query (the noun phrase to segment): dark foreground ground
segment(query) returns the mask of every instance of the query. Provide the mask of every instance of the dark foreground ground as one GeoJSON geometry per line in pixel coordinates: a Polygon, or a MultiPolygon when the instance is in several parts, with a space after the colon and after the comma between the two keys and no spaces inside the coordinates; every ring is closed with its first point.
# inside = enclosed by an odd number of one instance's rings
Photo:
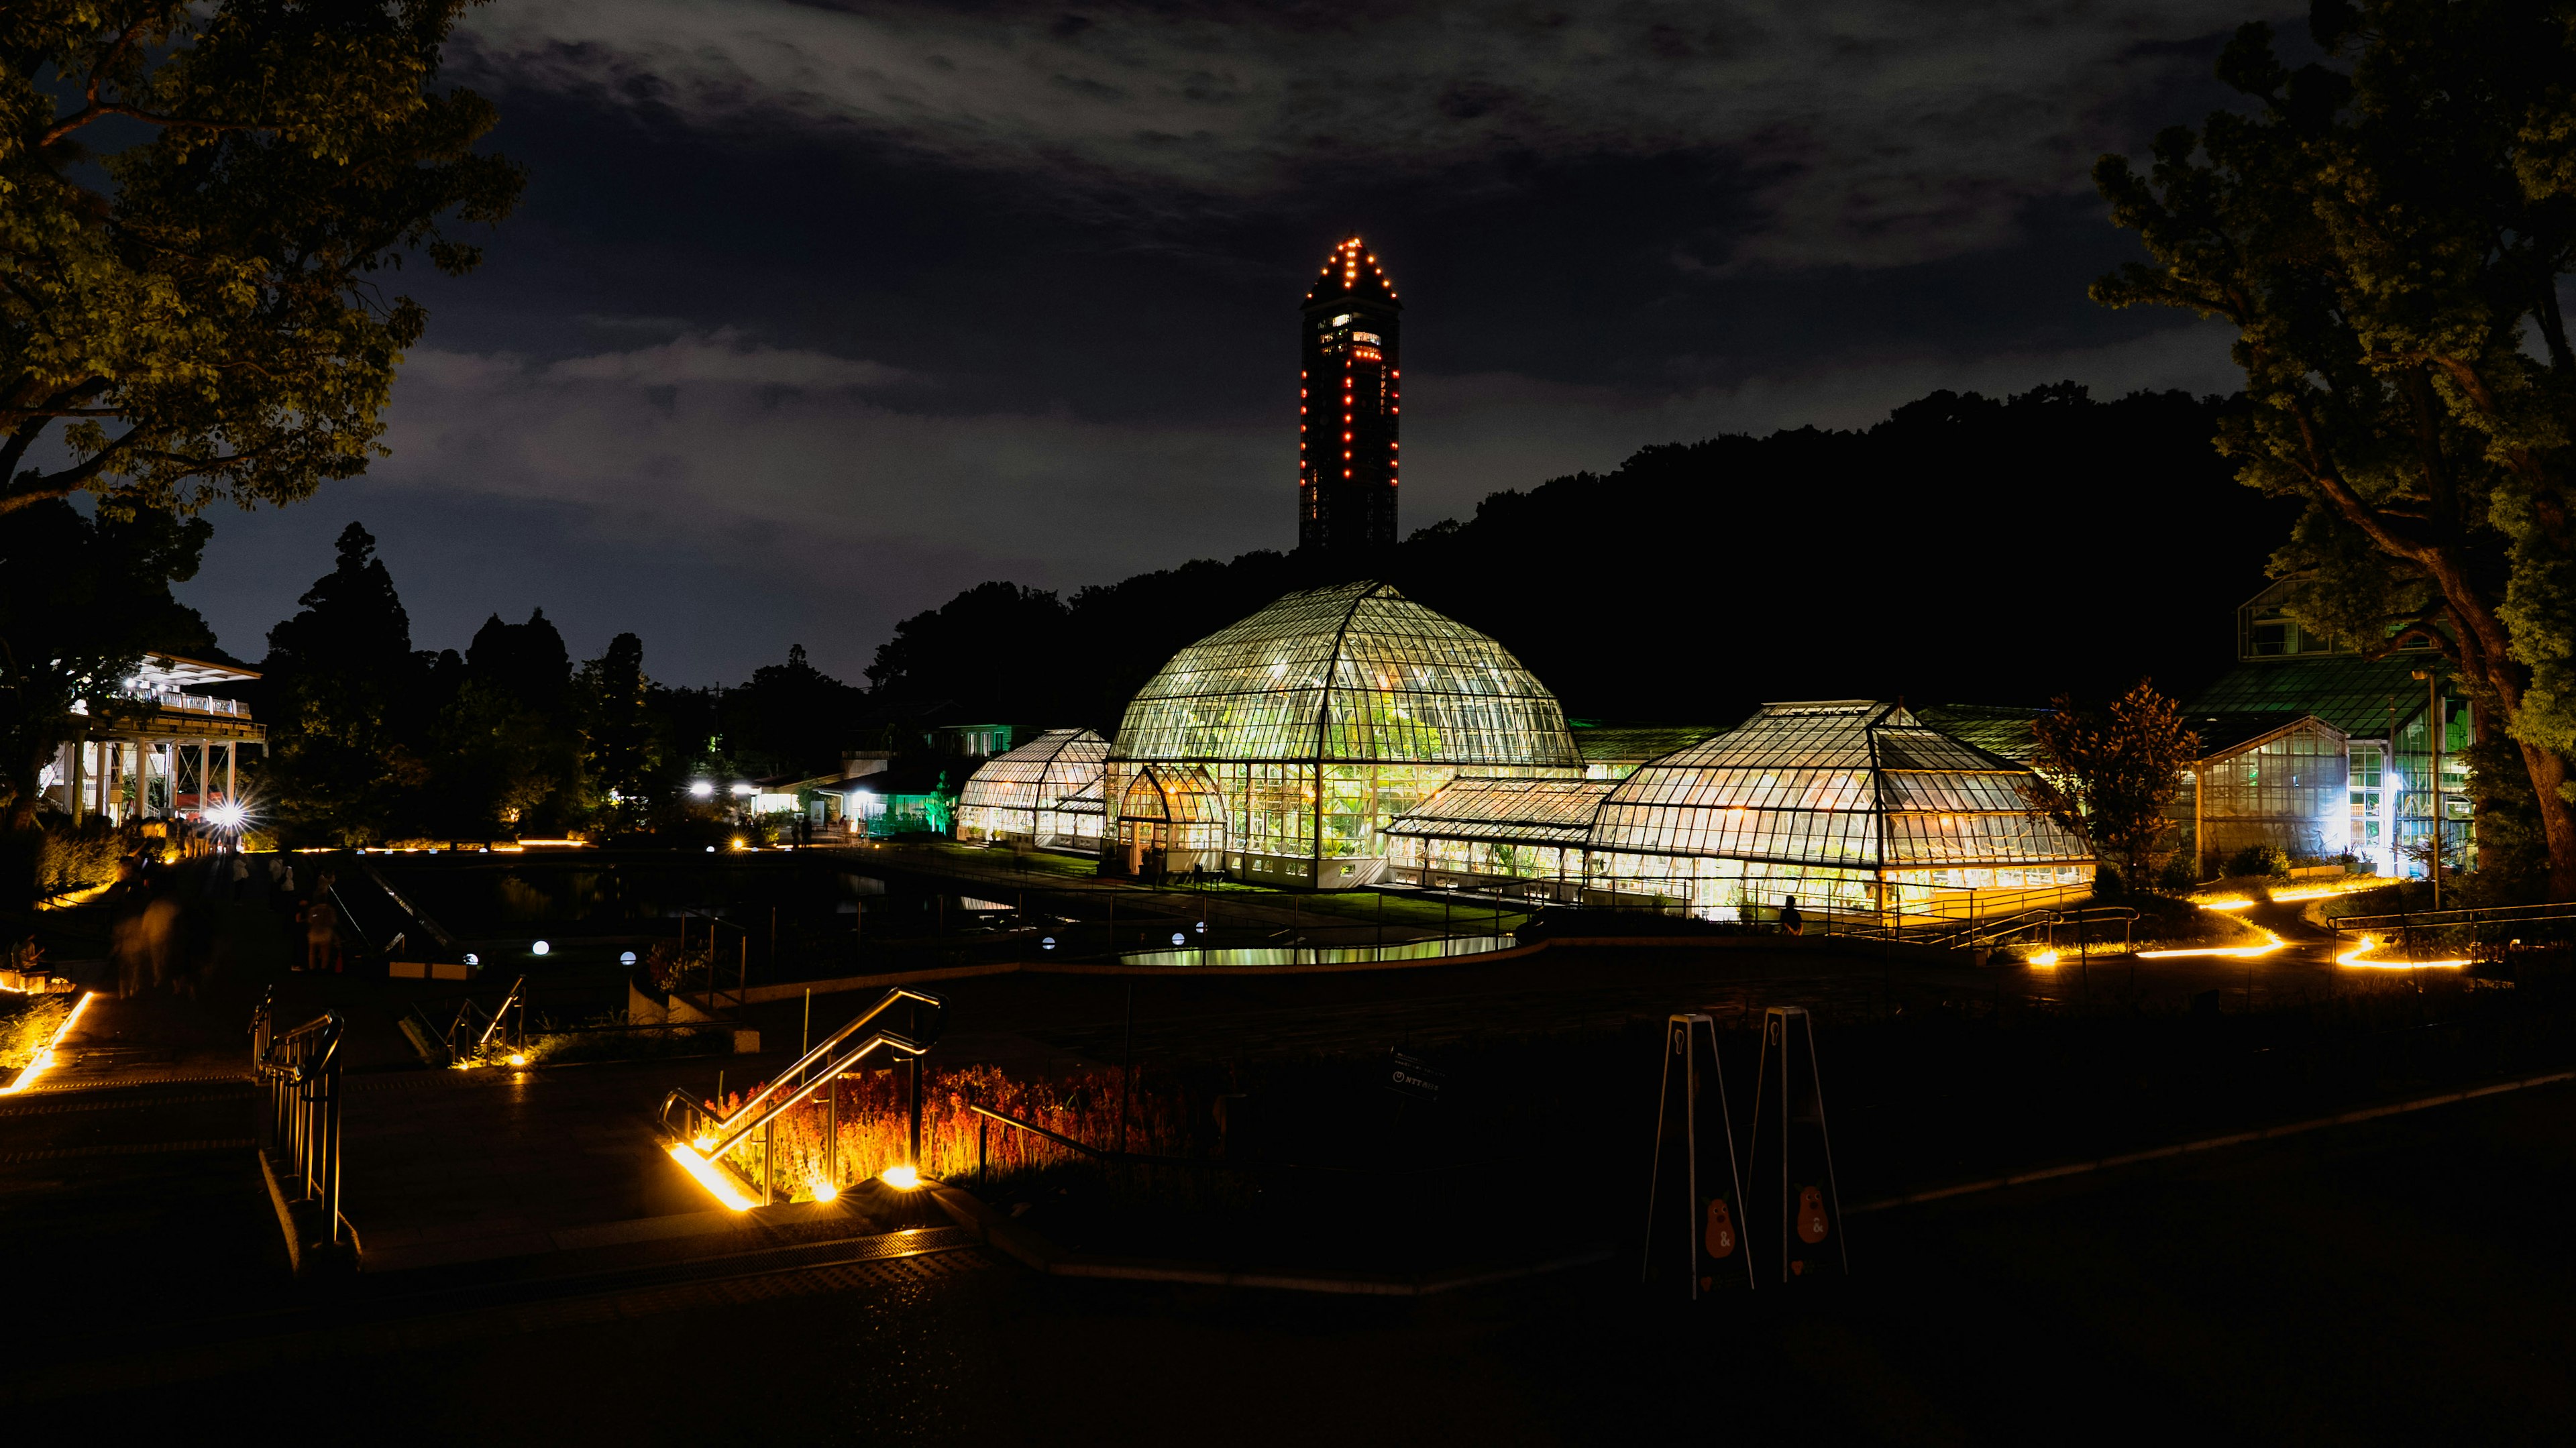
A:
{"type": "MultiPolygon", "coordinates": [[[[2560,1441],[2571,1407],[2571,1254],[2562,1225],[2576,1163],[2576,1093],[2548,1088],[2201,1161],[1862,1217],[1851,1229],[1855,1279],[1818,1290],[1731,1296],[1693,1305],[1643,1296],[1616,1267],[1401,1304],[1053,1280],[970,1247],[861,1268],[441,1312],[349,1329],[320,1316],[266,1348],[259,1368],[225,1367],[243,1337],[275,1323],[171,1320],[156,1310],[154,1286],[96,1257],[49,1290],[111,1295],[128,1309],[121,1327],[58,1338],[26,1298],[11,1372],[18,1393],[50,1394],[47,1375],[80,1369],[81,1390],[9,1409],[13,1422],[109,1439],[292,1416],[378,1441],[703,1442],[786,1436],[829,1442],[1617,1442],[1648,1434],[1763,1442],[2234,1441],[2347,1443],[2560,1441]]],[[[1551,1169],[1500,1186],[1491,1205],[1544,1237],[1575,1198],[1629,1195],[1629,1185],[1551,1169]]]]}
{"type": "MultiPolygon", "coordinates": [[[[755,1225],[690,1259],[600,1246],[602,1226],[677,1220],[708,1205],[651,1147],[644,1120],[667,1087],[755,1077],[784,1054],[497,1074],[420,1071],[391,1023],[425,985],[282,975],[248,927],[211,920],[219,968],[99,1006],[50,1088],[0,1102],[0,1257],[10,1302],[0,1406],[8,1443],[317,1432],[378,1442],[1631,1442],[2559,1442],[2576,1396],[2576,1255],[2563,1228],[2576,1179],[2576,1085],[2551,1085],[2167,1161],[1850,1216],[1851,1279],[1686,1303],[1634,1284],[1657,1021],[1672,1008],[1715,1013],[1739,1090],[1761,1005],[1815,1007],[1846,1203],[2576,1066],[2575,1005],[2558,976],[2534,971],[2513,988],[2186,963],[2053,976],[1949,971],[1819,952],[1601,951],[1376,975],[1151,981],[1133,997],[1119,979],[1013,976],[949,982],[952,1063],[1095,1071],[1126,1056],[1179,1094],[1216,1075],[1271,1105],[1281,1141],[1395,1164],[1442,1154],[1476,1165],[1400,1224],[1408,1241],[1457,1237],[1526,1260],[1606,1248],[1606,1263],[1419,1299],[1372,1299],[1053,1278],[858,1193],[832,1222],[755,1225]],[[272,983],[296,1014],[334,1003],[352,1015],[349,1210],[383,1265],[353,1286],[292,1282],[254,1156],[240,1022],[272,983]],[[1447,1067],[1455,1099],[1395,1130],[1364,1066],[1399,1044],[1447,1067]]],[[[1284,1257],[1397,1234],[1392,1198],[1363,1180],[1302,1223],[1277,1210],[1236,1221],[1238,1255],[1284,1257]]],[[[762,1008],[765,1037],[804,1033],[802,1001],[762,1008]]],[[[865,1003],[818,996],[818,1032],[865,1003]]]]}

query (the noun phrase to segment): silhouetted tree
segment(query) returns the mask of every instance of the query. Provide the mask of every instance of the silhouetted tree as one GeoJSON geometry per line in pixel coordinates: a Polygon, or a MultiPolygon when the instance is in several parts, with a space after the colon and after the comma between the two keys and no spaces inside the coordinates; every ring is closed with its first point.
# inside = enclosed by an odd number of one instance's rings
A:
{"type": "Polygon", "coordinates": [[[2144,681],[2100,710],[2080,709],[2069,696],[2059,696],[2030,726],[2039,747],[2033,759],[2034,777],[2019,786],[2034,818],[2047,819],[2086,838],[2099,858],[2118,865],[2124,880],[2141,883],[2153,878],[2172,824],[2163,811],[2177,797],[2184,772],[2199,753],[2199,738],[2182,724],[2176,703],[2144,681]]]}
{"type": "Polygon", "coordinates": [[[2411,636],[2435,643],[2479,703],[2515,742],[2550,859],[2550,894],[2576,899],[2576,432],[2576,363],[2559,305],[2561,283],[2576,262],[2576,35],[2563,8],[2494,0],[2325,0],[2311,10],[2311,36],[2329,59],[2292,69],[2277,58],[2268,26],[2245,25],[2221,58],[2218,76],[2255,105],[2159,134],[2148,176],[2107,155],[2094,173],[2117,223],[2137,231],[2155,264],[2130,266],[2094,285],[2099,301],[2183,308],[2233,325],[2250,404],[2220,435],[2243,483],[2305,505],[2273,571],[2303,581],[2288,603],[2298,621],[2373,652],[2411,636]]]}
{"type": "Polygon", "coordinates": [[[354,521],[339,534],[335,567],[299,598],[299,613],[270,630],[261,703],[269,734],[263,781],[279,820],[293,832],[349,845],[385,838],[428,778],[418,744],[424,731],[425,661],[412,652],[408,617],[370,533],[354,521]]]}

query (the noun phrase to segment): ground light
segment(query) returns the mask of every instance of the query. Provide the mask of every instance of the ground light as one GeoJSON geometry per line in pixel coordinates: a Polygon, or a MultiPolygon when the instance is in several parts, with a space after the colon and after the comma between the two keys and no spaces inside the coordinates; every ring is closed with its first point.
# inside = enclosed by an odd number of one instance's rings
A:
{"type": "Polygon", "coordinates": [[[837,1198],[837,1187],[829,1181],[817,1180],[811,1187],[812,1200],[819,1202],[830,1202],[837,1198]]]}
{"type": "Polygon", "coordinates": [[[918,1189],[921,1183],[917,1169],[910,1165],[900,1164],[888,1168],[880,1174],[880,1180],[889,1186],[899,1190],[908,1191],[918,1189]]]}
{"type": "Polygon", "coordinates": [[[2374,936],[2362,935],[2356,947],[2334,958],[2336,965],[2355,968],[2400,970],[2429,968],[2450,969],[2466,967],[2473,962],[2465,959],[2450,959],[2426,961],[2372,960],[2362,958],[2377,948],[2378,942],[2374,936]]]}
{"type": "Polygon", "coordinates": [[[6,1087],[0,1087],[0,1096],[17,1094],[26,1090],[55,1064],[54,1051],[79,1019],[94,996],[95,992],[84,992],[54,1034],[19,1073],[16,1080],[6,1087]]]}
{"type": "Polygon", "coordinates": [[[540,939],[533,942],[531,948],[532,953],[538,956],[549,955],[551,947],[548,941],[540,939]]]}
{"type": "Polygon", "coordinates": [[[691,1145],[675,1143],[668,1148],[668,1154],[724,1206],[736,1211],[746,1211],[757,1205],[722,1169],[702,1156],[691,1145]]]}
{"type": "Polygon", "coordinates": [[[2261,958],[2280,950],[2286,943],[2266,929],[2267,943],[2250,946],[2144,951],[2136,953],[2138,959],[2155,959],[2192,957],[2261,958]]]}

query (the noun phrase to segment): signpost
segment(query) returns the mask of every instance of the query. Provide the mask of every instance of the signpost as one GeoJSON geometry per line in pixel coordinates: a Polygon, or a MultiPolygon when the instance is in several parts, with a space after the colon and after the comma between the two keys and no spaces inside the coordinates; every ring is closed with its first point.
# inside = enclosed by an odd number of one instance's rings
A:
{"type": "Polygon", "coordinates": [[[1405,1097],[1437,1103],[1446,1085],[1446,1074],[1425,1062],[1401,1052],[1390,1051],[1381,1082],[1387,1089],[1405,1097]]]}
{"type": "Polygon", "coordinates": [[[1679,1235],[1686,1238],[1679,1260],[1686,1269],[1688,1297],[1694,1300],[1721,1287],[1753,1288],[1756,1281],[1741,1224],[1744,1201],[1738,1176],[1712,1017],[1694,1013],[1671,1015],[1663,1040],[1663,1065],[1641,1280],[1650,1281],[1658,1243],[1679,1235]],[[1705,1147],[1700,1133],[1702,1095],[1710,1097],[1705,1147]]]}

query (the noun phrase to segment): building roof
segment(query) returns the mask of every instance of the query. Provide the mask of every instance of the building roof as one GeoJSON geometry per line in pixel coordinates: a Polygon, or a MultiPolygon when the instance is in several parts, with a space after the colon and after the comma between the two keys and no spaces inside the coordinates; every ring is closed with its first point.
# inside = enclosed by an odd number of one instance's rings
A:
{"type": "Polygon", "coordinates": [[[1140,690],[1127,709],[1110,756],[1123,760],[1408,763],[1573,769],[1581,760],[1555,697],[1498,642],[1408,599],[1386,583],[1363,581],[1292,593],[1177,654],[1140,690]]]}
{"type": "Polygon", "coordinates": [[[203,660],[168,654],[149,654],[136,671],[136,679],[162,692],[184,692],[187,688],[256,680],[262,677],[261,671],[240,665],[203,660]]]}
{"type": "Polygon", "coordinates": [[[1585,764],[1618,765],[1637,765],[1698,743],[1723,731],[1719,726],[1671,725],[1614,725],[1583,722],[1569,725],[1577,748],[1585,764]]]}
{"type": "Polygon", "coordinates": [[[1909,868],[2088,860],[2092,854],[2078,837],[2030,814],[2017,787],[2028,769],[1925,726],[1896,704],[1845,700],[1769,704],[1738,728],[1649,764],[1620,783],[1599,809],[1590,843],[1594,850],[1690,855],[1854,868],[1909,868]]]}
{"type": "Polygon", "coordinates": [[[1951,704],[1928,706],[1912,711],[1918,722],[1999,757],[2019,763],[2028,763],[2037,754],[2037,742],[2031,727],[2036,718],[2054,711],[2043,707],[1951,704]]]}
{"type": "Polygon", "coordinates": [[[2379,739],[2388,737],[2393,706],[2395,726],[2401,729],[2426,710],[2426,685],[2411,674],[2439,655],[2418,653],[2374,661],[2348,654],[2288,658],[2238,665],[2190,703],[2187,717],[2248,713],[2312,714],[2354,738],[2379,739]]]}
{"type": "Polygon", "coordinates": [[[2200,742],[2200,762],[2208,763],[2259,745],[2301,727],[2320,728],[2342,739],[2348,732],[2312,714],[2292,711],[2238,711],[2183,715],[2182,722],[2194,732],[2200,742]]]}
{"type": "Polygon", "coordinates": [[[1394,288],[1360,238],[1354,234],[1338,243],[1330,253],[1306,299],[1309,304],[1346,299],[1369,300],[1397,304],[1394,288]]]}
{"type": "Polygon", "coordinates": [[[1462,775],[1386,827],[1389,835],[1502,841],[1516,843],[1579,847],[1586,845],[1598,807],[1618,786],[1618,781],[1551,778],[1503,778],[1462,775]]]}
{"type": "Polygon", "coordinates": [[[1034,738],[986,761],[967,779],[960,796],[961,806],[1028,810],[1047,809],[1100,779],[1108,745],[1098,734],[1086,729],[1064,728],[1043,731],[1034,738]]]}

